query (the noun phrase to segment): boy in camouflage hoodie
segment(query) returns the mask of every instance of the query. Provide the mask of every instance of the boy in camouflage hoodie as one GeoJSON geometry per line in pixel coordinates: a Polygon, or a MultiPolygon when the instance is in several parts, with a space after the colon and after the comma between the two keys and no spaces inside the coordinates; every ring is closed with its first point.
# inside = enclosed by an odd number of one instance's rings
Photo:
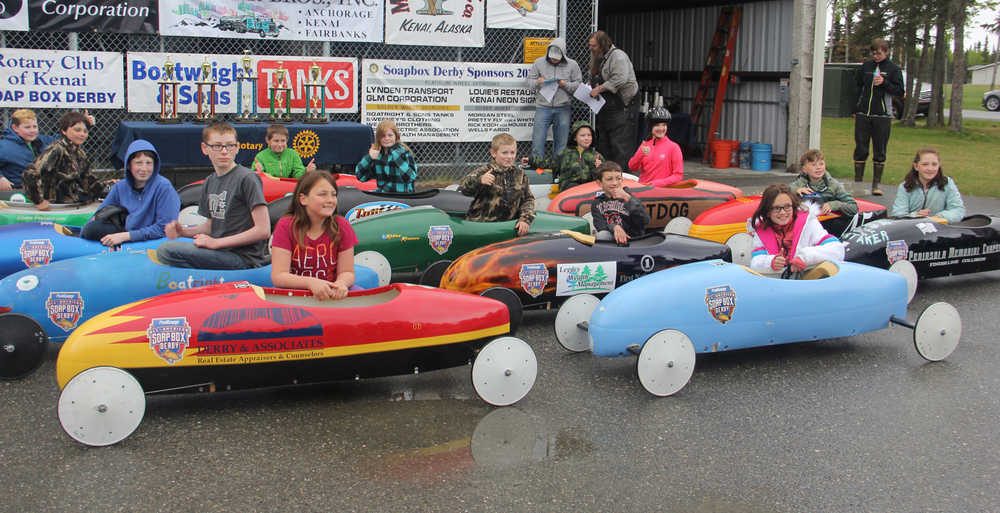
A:
{"type": "Polygon", "coordinates": [[[520,168],[515,165],[517,151],[516,140],[507,133],[496,135],[492,140],[490,153],[493,158],[489,163],[473,171],[462,180],[458,190],[465,195],[474,197],[468,211],[466,219],[470,221],[487,222],[517,220],[516,229],[519,236],[527,233],[535,216],[533,196],[531,192],[529,179],[520,168]]]}
{"type": "Polygon", "coordinates": [[[858,206],[856,201],[839,182],[826,172],[826,166],[823,153],[815,148],[804,153],[800,159],[798,176],[788,186],[799,195],[817,193],[821,194],[824,202],[818,215],[825,215],[835,211],[850,217],[858,213],[858,206]]]}
{"type": "Polygon", "coordinates": [[[560,191],[564,191],[581,184],[597,179],[596,168],[601,165],[604,157],[593,148],[594,134],[593,129],[588,121],[577,121],[572,126],[569,145],[553,157],[542,159],[525,157],[521,160],[523,165],[534,168],[543,168],[552,169],[554,175],[558,181],[560,191]]]}

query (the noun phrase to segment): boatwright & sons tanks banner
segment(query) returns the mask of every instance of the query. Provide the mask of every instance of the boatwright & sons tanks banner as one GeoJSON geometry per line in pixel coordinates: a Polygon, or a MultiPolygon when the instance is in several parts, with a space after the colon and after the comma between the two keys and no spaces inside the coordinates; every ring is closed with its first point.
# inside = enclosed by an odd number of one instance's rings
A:
{"type": "Polygon", "coordinates": [[[55,108],[116,109],[124,107],[122,69],[122,54],[109,52],[66,51],[0,48],[0,107],[19,108],[55,108]]]}
{"type": "MultiPolygon", "coordinates": [[[[236,113],[238,103],[246,106],[253,99],[247,81],[242,85],[243,103],[237,101],[238,88],[236,78],[243,73],[241,55],[214,55],[129,52],[127,56],[128,108],[129,112],[160,112],[160,87],[158,82],[165,81],[164,65],[169,58],[174,67],[172,78],[179,83],[177,87],[178,112],[192,113],[197,111],[198,88],[196,82],[201,80],[204,68],[208,68],[210,80],[216,82],[216,113],[236,113]]],[[[258,112],[267,113],[270,106],[269,87],[277,85],[278,69],[284,70],[285,86],[290,88],[290,112],[305,112],[305,89],[312,81],[310,69],[314,62],[319,68],[318,82],[325,93],[324,98],[327,112],[358,112],[356,89],[357,79],[356,60],[352,58],[330,57],[270,56],[251,56],[251,74],[257,77],[256,83],[258,112]]],[[[209,87],[203,86],[204,95],[209,93],[209,87]]]]}
{"type": "Polygon", "coordinates": [[[157,0],[134,0],[111,2],[96,0],[30,0],[30,30],[45,31],[142,33],[154,34],[158,31],[157,0]]]}
{"type": "Polygon", "coordinates": [[[404,141],[490,141],[497,133],[508,132],[518,140],[531,140],[534,112],[534,95],[527,86],[527,76],[530,66],[522,64],[404,61],[365,59],[362,63],[362,123],[374,126],[382,119],[394,119],[404,141]]]}
{"type": "Polygon", "coordinates": [[[227,38],[272,38],[286,40],[375,42],[383,41],[383,0],[216,0],[212,2],[201,0],[160,0],[159,21],[161,35],[227,38]]]}

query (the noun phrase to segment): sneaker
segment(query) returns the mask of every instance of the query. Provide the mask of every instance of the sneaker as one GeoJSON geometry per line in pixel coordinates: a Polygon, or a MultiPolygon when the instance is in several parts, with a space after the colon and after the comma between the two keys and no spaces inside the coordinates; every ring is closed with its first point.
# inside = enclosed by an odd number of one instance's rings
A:
{"type": "Polygon", "coordinates": [[[872,189],[872,195],[875,196],[881,196],[885,193],[882,190],[876,187],[872,189]]]}

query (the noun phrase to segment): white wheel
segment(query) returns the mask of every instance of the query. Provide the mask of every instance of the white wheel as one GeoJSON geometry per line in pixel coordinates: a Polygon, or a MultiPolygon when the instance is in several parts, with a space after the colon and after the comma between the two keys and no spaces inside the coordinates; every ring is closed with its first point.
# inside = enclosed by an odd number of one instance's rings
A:
{"type": "Polygon", "coordinates": [[[623,180],[629,180],[636,181],[636,182],[640,179],[636,175],[629,173],[624,173],[623,171],[622,176],[623,180]]]}
{"type": "Polygon", "coordinates": [[[579,294],[571,297],[559,308],[554,324],[556,339],[563,348],[571,352],[581,352],[590,349],[589,334],[584,323],[588,322],[591,316],[601,302],[598,298],[589,294],[579,294]]]}
{"type": "Polygon", "coordinates": [[[688,218],[683,216],[679,216],[671,219],[664,227],[663,232],[666,234],[671,234],[688,235],[693,224],[693,222],[688,218]]]}
{"type": "Polygon", "coordinates": [[[937,302],[927,307],[919,316],[914,326],[913,334],[915,347],[920,356],[929,361],[939,361],[949,356],[957,347],[961,334],[962,327],[959,313],[951,304],[943,302],[937,302]]]}
{"type": "Polygon", "coordinates": [[[907,260],[898,260],[890,266],[889,271],[902,275],[906,279],[907,285],[907,305],[911,302],[917,290],[918,277],[914,266],[907,260]]]}
{"type": "Polygon", "coordinates": [[[506,406],[516,403],[531,390],[537,375],[537,361],[533,351],[529,345],[520,339],[508,336],[496,339],[485,345],[480,351],[473,364],[472,377],[474,388],[483,401],[495,406],[506,406]]]}
{"type": "Polygon", "coordinates": [[[459,189],[459,184],[451,184],[443,188],[445,189],[443,190],[456,191],[459,189]]]}
{"type": "Polygon", "coordinates": [[[689,338],[682,332],[675,330],[663,330],[656,333],[647,340],[640,351],[637,363],[637,371],[639,380],[643,387],[650,393],[657,396],[669,396],[682,389],[689,381],[693,373],[695,361],[695,353],[693,345],[689,338]]]}
{"type": "Polygon", "coordinates": [[[354,256],[355,264],[365,266],[375,271],[378,278],[378,285],[383,286],[389,284],[391,280],[391,267],[389,261],[381,253],[374,251],[364,251],[354,256]]]}
{"type": "Polygon", "coordinates": [[[145,396],[141,385],[129,372],[113,367],[94,367],[77,374],[67,384],[60,395],[58,403],[58,417],[65,432],[76,441],[91,446],[105,446],[117,443],[132,434],[141,422],[145,408],[145,396]]]}
{"type": "Polygon", "coordinates": [[[195,226],[203,224],[208,219],[198,214],[198,205],[191,205],[180,210],[178,217],[178,222],[183,226],[195,226]]]}
{"type": "Polygon", "coordinates": [[[596,232],[593,221],[593,216],[591,212],[587,212],[580,217],[588,222],[589,226],[590,226],[590,230],[589,234],[593,236],[596,232]]]}
{"type": "Polygon", "coordinates": [[[731,249],[732,255],[732,263],[746,266],[750,266],[753,241],[753,237],[747,233],[737,233],[730,237],[725,244],[731,249]]]}

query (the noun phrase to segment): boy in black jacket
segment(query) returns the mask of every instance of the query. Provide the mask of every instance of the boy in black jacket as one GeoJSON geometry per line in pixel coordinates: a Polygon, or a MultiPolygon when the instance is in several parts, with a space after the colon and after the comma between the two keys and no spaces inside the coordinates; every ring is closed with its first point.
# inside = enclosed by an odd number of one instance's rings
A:
{"type": "Polygon", "coordinates": [[[591,206],[594,227],[599,235],[602,231],[613,234],[615,241],[621,245],[627,244],[628,240],[643,234],[650,219],[650,215],[640,201],[626,191],[623,186],[622,170],[618,163],[611,161],[606,161],[597,168],[597,180],[603,191],[594,201],[591,206]]]}
{"type": "Polygon", "coordinates": [[[869,140],[873,150],[873,175],[872,194],[878,196],[883,194],[879,187],[886,159],[886,151],[893,117],[891,96],[901,96],[905,93],[901,69],[888,59],[889,47],[885,39],[873,39],[871,47],[872,59],[864,62],[856,75],[856,83],[859,91],[855,109],[855,148],[853,157],[855,162],[855,182],[861,182],[864,177],[864,170],[869,150],[869,140]]]}

